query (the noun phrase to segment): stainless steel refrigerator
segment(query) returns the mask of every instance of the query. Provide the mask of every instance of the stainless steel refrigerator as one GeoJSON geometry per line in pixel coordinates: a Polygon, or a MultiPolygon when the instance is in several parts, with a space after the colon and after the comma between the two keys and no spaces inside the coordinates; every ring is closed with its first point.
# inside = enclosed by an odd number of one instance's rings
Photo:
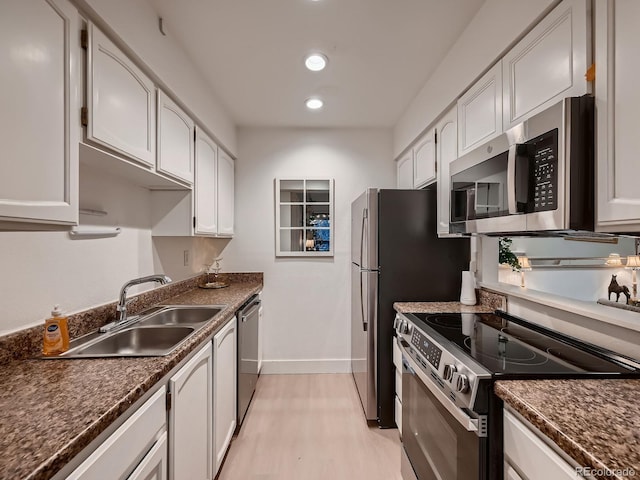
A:
{"type": "Polygon", "coordinates": [[[437,238],[437,193],[435,188],[423,190],[390,190],[369,188],[352,203],[351,250],[351,362],[353,376],[367,420],[376,421],[380,427],[389,428],[395,425],[394,414],[395,375],[392,357],[393,322],[395,317],[393,302],[412,301],[452,301],[460,299],[461,271],[468,269],[470,252],[469,240],[465,238],[437,238]]]}

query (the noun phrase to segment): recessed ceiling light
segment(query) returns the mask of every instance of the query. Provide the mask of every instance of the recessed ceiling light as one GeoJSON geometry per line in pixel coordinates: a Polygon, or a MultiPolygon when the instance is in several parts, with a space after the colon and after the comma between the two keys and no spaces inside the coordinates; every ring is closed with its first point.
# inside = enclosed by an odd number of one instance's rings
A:
{"type": "Polygon", "coordinates": [[[315,110],[322,108],[323,104],[322,100],[318,98],[313,97],[308,99],[307,99],[305,103],[308,109],[315,110]]]}
{"type": "Polygon", "coordinates": [[[309,55],[305,59],[305,64],[306,68],[312,71],[320,71],[324,69],[327,63],[327,58],[325,55],[318,53],[314,53],[309,55]]]}

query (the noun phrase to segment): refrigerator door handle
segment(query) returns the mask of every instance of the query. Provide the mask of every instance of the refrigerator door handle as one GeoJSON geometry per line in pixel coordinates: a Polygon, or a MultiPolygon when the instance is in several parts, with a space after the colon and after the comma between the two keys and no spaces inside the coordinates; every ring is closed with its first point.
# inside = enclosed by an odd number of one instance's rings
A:
{"type": "Polygon", "coordinates": [[[363,255],[364,239],[367,217],[368,217],[367,213],[367,209],[365,208],[362,213],[361,235],[360,238],[360,262],[359,264],[362,269],[363,266],[363,255]]]}
{"type": "Polygon", "coordinates": [[[363,291],[363,274],[366,273],[362,270],[360,270],[360,298],[362,317],[362,323],[363,331],[367,332],[368,328],[368,325],[367,318],[365,315],[365,307],[363,291]]]}

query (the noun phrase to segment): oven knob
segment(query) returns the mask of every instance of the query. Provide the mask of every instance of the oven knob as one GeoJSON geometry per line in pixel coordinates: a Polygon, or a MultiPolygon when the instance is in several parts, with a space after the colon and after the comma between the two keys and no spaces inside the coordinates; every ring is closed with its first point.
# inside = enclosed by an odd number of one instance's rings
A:
{"type": "Polygon", "coordinates": [[[413,330],[413,326],[409,323],[407,323],[407,334],[411,335],[413,330]]]}
{"type": "Polygon", "coordinates": [[[447,381],[452,382],[453,377],[457,370],[456,366],[452,364],[446,364],[444,365],[443,376],[445,381],[447,381]]]}
{"type": "Polygon", "coordinates": [[[467,376],[463,374],[455,372],[453,376],[453,382],[455,386],[455,390],[460,393],[466,393],[469,389],[469,382],[467,376]]]}
{"type": "Polygon", "coordinates": [[[406,320],[402,320],[400,324],[400,333],[403,334],[408,334],[408,323],[406,320]]]}

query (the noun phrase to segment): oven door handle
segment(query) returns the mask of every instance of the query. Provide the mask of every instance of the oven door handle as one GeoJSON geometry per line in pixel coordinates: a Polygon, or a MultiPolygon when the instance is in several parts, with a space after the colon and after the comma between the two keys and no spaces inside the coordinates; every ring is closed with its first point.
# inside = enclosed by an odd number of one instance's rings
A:
{"type": "Polygon", "coordinates": [[[406,361],[406,367],[410,374],[417,376],[420,382],[424,384],[440,403],[468,432],[478,432],[478,420],[470,417],[453,403],[443,392],[439,390],[432,380],[424,373],[409,354],[404,346],[401,344],[401,348],[403,352],[403,361],[406,361]]]}

